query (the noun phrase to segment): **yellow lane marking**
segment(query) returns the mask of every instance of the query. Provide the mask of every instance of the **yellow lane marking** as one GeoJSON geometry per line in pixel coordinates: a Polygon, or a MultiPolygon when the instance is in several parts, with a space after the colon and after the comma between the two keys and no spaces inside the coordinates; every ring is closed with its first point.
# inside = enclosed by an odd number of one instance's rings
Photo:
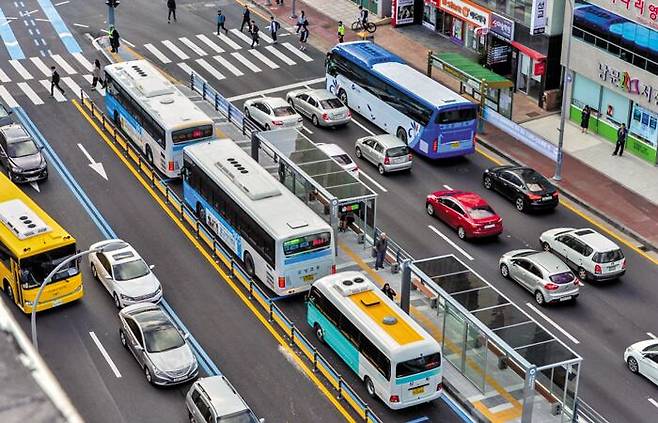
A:
{"type": "Polygon", "coordinates": [[[343,416],[349,422],[355,423],[354,419],[321,382],[313,372],[288,344],[247,297],[214,260],[211,256],[195,237],[179,220],[144,178],[133,166],[116,146],[98,126],[77,101],[73,100],[72,102],[81,114],[96,131],[99,135],[139,182],[194,246],[256,317],[301,369],[343,416]]]}

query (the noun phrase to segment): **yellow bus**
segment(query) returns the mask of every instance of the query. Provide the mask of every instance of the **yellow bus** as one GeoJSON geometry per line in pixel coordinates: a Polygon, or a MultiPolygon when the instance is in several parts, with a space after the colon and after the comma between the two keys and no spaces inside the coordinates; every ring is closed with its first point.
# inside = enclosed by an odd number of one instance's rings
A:
{"type": "MultiPolygon", "coordinates": [[[[76,254],[76,240],[5,176],[0,173],[0,280],[3,291],[24,313],[31,313],[38,289],[51,271],[66,258],[76,254]]],[[[49,309],[81,298],[84,294],[82,278],[79,268],[79,262],[76,259],[57,273],[43,291],[36,311],[49,309]]]]}

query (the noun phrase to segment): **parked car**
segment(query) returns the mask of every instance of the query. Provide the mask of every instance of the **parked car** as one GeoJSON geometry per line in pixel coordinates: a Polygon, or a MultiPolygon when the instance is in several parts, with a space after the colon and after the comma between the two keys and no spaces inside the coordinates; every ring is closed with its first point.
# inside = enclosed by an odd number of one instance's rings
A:
{"type": "Polygon", "coordinates": [[[648,340],[637,342],[628,347],[624,353],[624,360],[626,363],[629,370],[636,374],[641,374],[658,386],[658,340],[654,339],[648,340]]]}
{"type": "Polygon", "coordinates": [[[162,288],[159,281],[152,271],[154,266],[148,266],[135,249],[126,242],[119,239],[111,239],[92,244],[89,249],[100,249],[100,252],[92,253],[88,256],[93,277],[102,283],[113,298],[117,308],[122,308],[128,305],[143,302],[158,303],[162,298],[162,288]]]}
{"type": "Polygon", "coordinates": [[[346,171],[352,174],[357,180],[359,176],[359,169],[357,165],[347,153],[339,146],[335,144],[329,144],[319,143],[315,145],[330,157],[342,167],[346,171]]]}
{"type": "Polygon", "coordinates": [[[48,179],[48,168],[46,160],[41,149],[23,127],[21,124],[10,124],[0,128],[0,162],[6,168],[9,179],[16,183],[40,181],[48,179]]]}
{"type": "Polygon", "coordinates": [[[557,228],[546,231],[540,235],[540,240],[543,250],[551,252],[563,258],[570,267],[577,271],[578,277],[582,280],[601,280],[614,279],[623,275],[626,270],[626,260],[622,251],[617,244],[592,229],[557,228]]]}
{"type": "Polygon", "coordinates": [[[559,203],[559,194],[557,188],[542,175],[533,169],[527,167],[513,166],[500,166],[486,169],[483,176],[483,184],[486,189],[497,191],[509,199],[513,201],[518,211],[524,212],[530,209],[554,209],[559,203]]]}
{"type": "Polygon", "coordinates": [[[155,385],[174,385],[184,383],[194,379],[198,376],[198,364],[196,358],[187,342],[188,335],[181,334],[166,313],[157,305],[150,303],[137,303],[124,308],[119,312],[120,324],[119,334],[122,345],[130,350],[143,370],[148,382],[155,385]]]}
{"type": "Polygon", "coordinates": [[[13,111],[8,107],[0,100],[0,127],[1,127],[12,124],[13,123],[17,123],[14,118],[13,115],[13,111]]]}
{"type": "Polygon", "coordinates": [[[252,119],[259,125],[266,130],[281,128],[301,128],[303,123],[302,117],[282,98],[269,97],[257,98],[247,100],[244,105],[244,112],[246,117],[252,119]]]}
{"type": "Polygon", "coordinates": [[[347,124],[351,121],[351,113],[347,107],[334,95],[324,89],[301,89],[288,92],[286,98],[289,104],[297,111],[311,120],[314,126],[335,126],[347,124]]]}
{"type": "Polygon", "coordinates": [[[413,157],[405,143],[395,136],[388,134],[382,135],[368,136],[357,139],[355,146],[355,153],[358,158],[367,160],[376,166],[381,175],[391,172],[405,170],[410,171],[412,167],[413,157]]]}
{"type": "Polygon", "coordinates": [[[201,378],[194,382],[187,394],[185,403],[188,410],[188,414],[191,422],[200,423],[204,422],[233,423],[263,423],[265,419],[258,419],[242,398],[224,376],[213,376],[211,377],[201,378]]]}
{"type": "Polygon", "coordinates": [[[451,227],[456,230],[460,239],[480,237],[487,237],[498,236],[503,230],[502,220],[483,198],[474,193],[461,191],[446,190],[433,192],[427,196],[425,208],[428,215],[437,217],[451,227]]]}
{"type": "Polygon", "coordinates": [[[555,256],[548,252],[525,249],[511,251],[503,255],[499,261],[500,272],[506,278],[514,280],[533,294],[537,303],[542,306],[547,303],[574,300],[578,297],[581,283],[568,266],[555,256]]]}

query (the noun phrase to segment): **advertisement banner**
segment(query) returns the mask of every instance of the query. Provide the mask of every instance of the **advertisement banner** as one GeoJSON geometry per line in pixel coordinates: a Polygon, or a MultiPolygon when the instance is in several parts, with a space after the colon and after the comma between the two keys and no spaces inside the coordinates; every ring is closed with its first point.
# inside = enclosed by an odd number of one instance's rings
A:
{"type": "Polygon", "coordinates": [[[649,143],[654,148],[656,148],[658,141],[658,116],[654,113],[634,103],[632,117],[630,124],[630,132],[639,136],[649,143]]]}
{"type": "Polygon", "coordinates": [[[545,32],[546,20],[546,6],[547,0],[533,0],[532,5],[530,32],[531,35],[543,34],[545,32]]]}
{"type": "Polygon", "coordinates": [[[514,37],[514,21],[505,17],[495,13],[491,13],[490,20],[490,30],[498,37],[508,41],[512,41],[514,37]]]}
{"type": "Polygon", "coordinates": [[[445,11],[450,14],[470,23],[477,27],[490,28],[490,13],[489,11],[466,0],[441,0],[440,9],[445,11]]]}
{"type": "Polygon", "coordinates": [[[410,24],[414,22],[414,0],[392,0],[392,14],[393,26],[401,25],[410,24]]]}

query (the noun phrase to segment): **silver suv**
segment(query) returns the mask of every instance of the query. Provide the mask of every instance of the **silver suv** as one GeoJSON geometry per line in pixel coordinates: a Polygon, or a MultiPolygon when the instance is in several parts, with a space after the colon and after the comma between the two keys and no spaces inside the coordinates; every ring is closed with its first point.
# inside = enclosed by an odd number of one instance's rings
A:
{"type": "Polygon", "coordinates": [[[390,134],[362,137],[356,141],[355,152],[357,158],[368,160],[376,166],[381,175],[394,171],[411,170],[413,161],[413,157],[405,143],[398,138],[390,134]]]}
{"type": "Polygon", "coordinates": [[[9,179],[16,183],[25,182],[31,182],[48,179],[48,173],[47,163],[40,148],[20,124],[11,124],[0,128],[0,162],[6,168],[9,179]]]}
{"type": "Polygon", "coordinates": [[[264,423],[264,419],[259,420],[224,376],[211,376],[213,377],[202,378],[196,381],[189,390],[186,396],[186,404],[190,421],[195,423],[210,422],[233,423],[264,423]]]}

